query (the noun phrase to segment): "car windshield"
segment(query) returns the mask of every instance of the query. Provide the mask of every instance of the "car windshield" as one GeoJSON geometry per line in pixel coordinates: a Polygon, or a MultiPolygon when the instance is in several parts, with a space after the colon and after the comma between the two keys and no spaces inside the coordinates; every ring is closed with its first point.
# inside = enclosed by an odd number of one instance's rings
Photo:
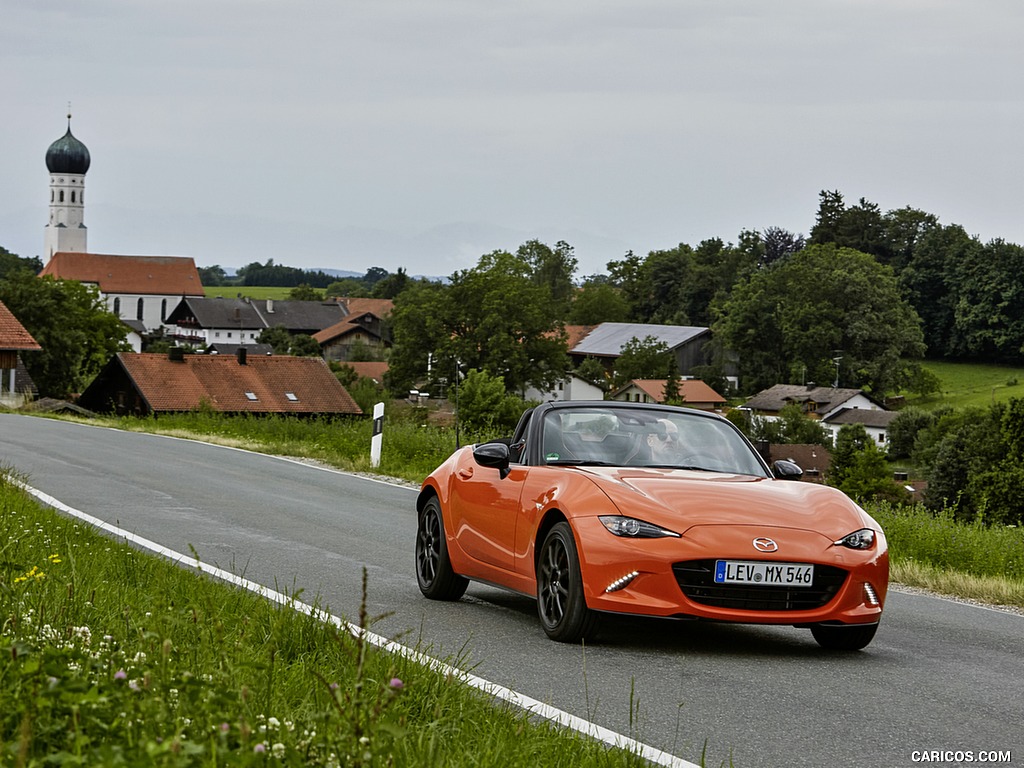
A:
{"type": "Polygon", "coordinates": [[[681,410],[605,407],[552,410],[545,414],[542,441],[542,458],[546,465],[624,466],[698,470],[764,476],[767,472],[749,445],[728,422],[681,410]]]}

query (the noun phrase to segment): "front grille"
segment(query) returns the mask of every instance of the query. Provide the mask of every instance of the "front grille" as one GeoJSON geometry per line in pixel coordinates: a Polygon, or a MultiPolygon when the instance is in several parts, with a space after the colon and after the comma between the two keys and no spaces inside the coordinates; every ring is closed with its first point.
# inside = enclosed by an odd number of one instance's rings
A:
{"type": "Polygon", "coordinates": [[[715,560],[697,560],[677,563],[672,566],[677,581],[685,596],[695,602],[708,606],[741,610],[764,611],[792,611],[817,609],[827,604],[837,593],[845,581],[848,572],[840,568],[824,565],[815,565],[813,583],[810,587],[766,586],[716,584],[714,580],[715,560]]]}

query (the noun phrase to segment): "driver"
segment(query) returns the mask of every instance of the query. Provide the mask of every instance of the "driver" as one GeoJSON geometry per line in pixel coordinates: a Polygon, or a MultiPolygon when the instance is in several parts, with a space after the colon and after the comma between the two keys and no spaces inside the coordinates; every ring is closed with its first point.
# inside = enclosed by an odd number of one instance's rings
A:
{"type": "Polygon", "coordinates": [[[653,464],[678,464],[684,455],[683,447],[680,441],[680,436],[678,428],[670,419],[660,418],[656,424],[656,431],[648,435],[647,440],[653,464]]]}

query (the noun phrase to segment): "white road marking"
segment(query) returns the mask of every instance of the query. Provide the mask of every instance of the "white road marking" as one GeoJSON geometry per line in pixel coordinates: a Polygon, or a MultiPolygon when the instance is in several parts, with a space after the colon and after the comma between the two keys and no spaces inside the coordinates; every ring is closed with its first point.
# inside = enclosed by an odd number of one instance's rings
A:
{"type": "Polygon", "coordinates": [[[142,548],[149,550],[180,565],[187,565],[201,572],[250,591],[272,601],[334,625],[356,636],[361,634],[367,642],[387,652],[409,659],[426,667],[441,675],[453,677],[493,697],[561,726],[599,741],[613,747],[631,752],[654,764],[671,768],[701,768],[695,764],[608,729],[505,687],[466,672],[416,650],[400,644],[267,587],[224,570],[208,565],[69,506],[49,495],[15,479],[15,483],[42,503],[142,548]]]}

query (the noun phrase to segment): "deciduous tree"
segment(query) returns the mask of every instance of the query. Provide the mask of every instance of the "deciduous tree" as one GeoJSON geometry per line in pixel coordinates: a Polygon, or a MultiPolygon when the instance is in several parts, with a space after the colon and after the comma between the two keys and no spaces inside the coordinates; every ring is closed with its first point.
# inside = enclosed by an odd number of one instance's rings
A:
{"type": "Polygon", "coordinates": [[[127,329],[115,315],[108,311],[97,289],[72,280],[56,280],[51,277],[38,278],[29,270],[18,270],[7,275],[0,283],[0,299],[42,347],[42,351],[23,353],[23,361],[42,396],[64,398],[81,391],[117,351],[131,351],[126,341],[127,329]]]}
{"type": "Polygon", "coordinates": [[[842,356],[842,373],[840,385],[865,387],[879,395],[902,387],[910,363],[925,353],[919,319],[908,303],[901,298],[893,271],[867,254],[831,245],[815,245],[796,253],[772,269],[758,271],[734,290],[714,328],[724,346],[737,354],[745,387],[754,390],[789,380],[791,365],[805,366],[809,380],[830,381],[835,373],[834,357],[842,356]]]}

